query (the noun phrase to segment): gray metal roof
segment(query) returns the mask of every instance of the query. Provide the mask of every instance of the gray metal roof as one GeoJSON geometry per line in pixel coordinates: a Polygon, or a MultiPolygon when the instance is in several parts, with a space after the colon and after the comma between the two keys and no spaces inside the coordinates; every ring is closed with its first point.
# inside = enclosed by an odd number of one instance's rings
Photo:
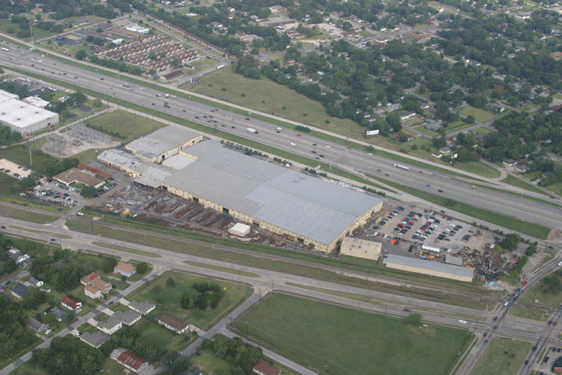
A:
{"type": "Polygon", "coordinates": [[[389,254],[384,260],[384,264],[390,263],[432,271],[447,273],[454,275],[465,277],[474,277],[474,271],[468,268],[425,260],[395,255],[396,254],[389,254]]]}
{"type": "Polygon", "coordinates": [[[152,159],[169,151],[170,150],[181,147],[186,143],[202,135],[187,128],[172,126],[167,126],[147,135],[130,142],[127,146],[128,149],[134,150],[135,154],[144,157],[148,159],[152,159]]]}
{"type": "Polygon", "coordinates": [[[381,202],[380,199],[284,168],[274,164],[230,150],[215,142],[205,141],[187,148],[183,151],[199,158],[162,182],[166,184],[223,206],[321,243],[328,245],[342,233],[360,216],[381,202]]]}
{"type": "Polygon", "coordinates": [[[108,149],[103,152],[98,156],[98,160],[102,161],[106,163],[114,165],[118,165],[125,169],[129,170],[133,170],[138,173],[141,174],[153,165],[153,164],[143,160],[129,153],[122,150],[116,149],[108,149]]]}
{"type": "Polygon", "coordinates": [[[139,312],[143,314],[146,314],[156,307],[155,304],[151,303],[147,301],[138,302],[136,301],[131,301],[128,306],[130,308],[139,312]]]}
{"type": "Polygon", "coordinates": [[[87,332],[83,333],[80,337],[80,340],[96,348],[100,346],[106,341],[108,340],[110,336],[100,331],[96,331],[95,333],[91,333],[87,332]]]}
{"type": "Polygon", "coordinates": [[[141,314],[133,310],[128,310],[124,312],[118,311],[113,314],[113,317],[122,321],[125,325],[130,325],[141,317],[141,314]]]}

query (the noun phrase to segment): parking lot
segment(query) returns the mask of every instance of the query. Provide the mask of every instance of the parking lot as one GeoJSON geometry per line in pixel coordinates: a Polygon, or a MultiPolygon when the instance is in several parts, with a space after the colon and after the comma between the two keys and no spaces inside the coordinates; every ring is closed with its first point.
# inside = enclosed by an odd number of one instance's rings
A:
{"type": "Polygon", "coordinates": [[[0,172],[6,174],[10,176],[19,179],[27,178],[32,171],[22,166],[5,159],[0,159],[0,172]]]}

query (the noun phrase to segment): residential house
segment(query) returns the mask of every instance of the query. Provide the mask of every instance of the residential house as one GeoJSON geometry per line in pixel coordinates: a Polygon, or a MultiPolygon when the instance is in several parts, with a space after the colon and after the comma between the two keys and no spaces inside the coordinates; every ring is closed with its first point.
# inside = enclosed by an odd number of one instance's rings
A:
{"type": "Polygon", "coordinates": [[[416,116],[416,113],[414,112],[403,112],[405,113],[400,113],[399,118],[400,116],[400,120],[404,121],[412,118],[416,116]]]}
{"type": "Polygon", "coordinates": [[[278,369],[274,367],[262,360],[261,360],[252,368],[252,372],[253,374],[262,375],[281,375],[281,370],[278,369]]]}
{"type": "Polygon", "coordinates": [[[509,167],[515,167],[513,166],[517,165],[517,161],[512,159],[508,159],[503,161],[504,166],[509,167]]]}
{"type": "Polygon", "coordinates": [[[525,173],[529,168],[526,164],[519,164],[521,165],[517,165],[515,168],[516,171],[521,173],[525,173]]]}
{"type": "Polygon", "coordinates": [[[45,330],[47,327],[40,319],[35,317],[31,317],[27,322],[27,326],[37,332],[41,332],[45,330]]]}
{"type": "Polygon", "coordinates": [[[26,281],[31,285],[29,286],[36,287],[40,287],[44,285],[44,281],[38,280],[32,276],[26,281]]]}
{"type": "Polygon", "coordinates": [[[119,262],[114,268],[114,272],[129,277],[136,273],[136,267],[130,264],[122,262],[119,262]]]}
{"type": "Polygon", "coordinates": [[[158,323],[175,332],[179,334],[182,334],[189,331],[189,324],[180,318],[168,313],[163,313],[158,319],[158,323]]]}
{"type": "Polygon", "coordinates": [[[53,313],[57,321],[62,322],[62,321],[68,314],[68,313],[64,311],[64,310],[57,306],[51,306],[50,308],[44,311],[45,316],[46,315],[50,313],[53,313]]]}
{"type": "Polygon", "coordinates": [[[439,149],[439,152],[444,155],[448,155],[452,152],[451,151],[450,147],[446,146],[447,147],[443,147],[439,149]]]}
{"type": "Polygon", "coordinates": [[[142,315],[139,313],[131,310],[127,310],[129,311],[123,312],[118,311],[113,314],[113,318],[121,320],[122,323],[127,326],[130,326],[134,324],[140,320],[142,315]]]}
{"type": "Polygon", "coordinates": [[[16,265],[20,266],[26,261],[30,260],[30,256],[28,254],[24,254],[22,255],[19,249],[15,249],[13,248],[8,250],[8,256],[15,261],[16,265]]]}
{"type": "Polygon", "coordinates": [[[28,288],[20,284],[19,284],[12,288],[11,293],[12,295],[21,300],[22,299],[24,298],[28,291],[28,288]]]}
{"type": "Polygon", "coordinates": [[[155,309],[156,305],[147,301],[139,302],[135,301],[131,301],[128,306],[131,309],[143,315],[146,315],[155,309]]]}
{"type": "Polygon", "coordinates": [[[203,374],[201,370],[198,368],[196,367],[192,369],[187,372],[187,375],[201,375],[203,374]]]}
{"type": "Polygon", "coordinates": [[[92,280],[100,278],[100,274],[97,272],[93,272],[83,277],[80,281],[83,285],[90,285],[92,281],[92,280]]]}
{"type": "Polygon", "coordinates": [[[111,335],[116,332],[121,328],[122,328],[122,321],[113,317],[110,317],[107,322],[103,321],[98,322],[96,326],[99,330],[106,334],[111,335]]]}
{"type": "Polygon", "coordinates": [[[74,311],[81,308],[82,306],[82,302],[69,295],[66,295],[61,301],[61,305],[69,310],[74,311]]]}
{"type": "Polygon", "coordinates": [[[108,282],[104,281],[99,278],[92,280],[91,285],[92,286],[95,288],[100,290],[103,294],[107,294],[111,289],[112,288],[112,284],[108,282]]]}
{"type": "Polygon", "coordinates": [[[98,289],[92,286],[88,285],[84,287],[84,292],[86,296],[91,298],[94,299],[99,298],[97,299],[102,299],[103,297],[103,293],[98,289]]]}
{"type": "Polygon", "coordinates": [[[129,351],[124,348],[119,348],[112,351],[110,358],[114,360],[120,364],[133,372],[137,373],[142,371],[148,367],[148,362],[140,357],[129,351]]]}
{"type": "Polygon", "coordinates": [[[92,347],[96,349],[98,348],[109,339],[110,336],[100,331],[96,331],[95,333],[87,333],[89,332],[84,333],[80,336],[80,340],[84,342],[92,347]]]}

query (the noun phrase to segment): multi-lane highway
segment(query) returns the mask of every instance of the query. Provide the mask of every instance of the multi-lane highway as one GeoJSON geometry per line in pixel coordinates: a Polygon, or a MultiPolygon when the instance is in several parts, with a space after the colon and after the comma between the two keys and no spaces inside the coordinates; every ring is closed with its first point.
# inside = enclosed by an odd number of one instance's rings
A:
{"type": "MultiPolygon", "coordinates": [[[[107,98],[114,98],[163,112],[232,134],[255,140],[261,143],[321,162],[360,175],[369,174],[421,190],[453,199],[484,209],[557,229],[562,229],[561,210],[557,207],[519,197],[482,188],[474,189],[472,182],[434,171],[410,166],[410,170],[404,170],[394,167],[395,161],[334,143],[321,140],[312,136],[287,129],[277,130],[277,126],[251,118],[251,115],[240,115],[208,105],[199,103],[179,96],[166,98],[163,93],[139,84],[132,84],[120,78],[119,74],[108,75],[90,71],[65,63],[46,55],[10,45],[10,51],[0,55],[0,64],[10,68],[15,68],[59,80],[76,89],[86,88],[100,93],[107,98]],[[247,132],[248,126],[258,130],[258,134],[247,132]]],[[[517,188],[509,188],[517,192],[517,188]]]]}

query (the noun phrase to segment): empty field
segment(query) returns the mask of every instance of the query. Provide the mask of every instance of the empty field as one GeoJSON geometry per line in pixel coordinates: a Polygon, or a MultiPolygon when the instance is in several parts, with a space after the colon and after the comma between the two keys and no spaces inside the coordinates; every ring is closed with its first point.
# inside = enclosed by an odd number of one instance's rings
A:
{"type": "Polygon", "coordinates": [[[205,329],[214,322],[220,319],[250,296],[253,291],[249,288],[238,285],[179,272],[173,272],[167,271],[158,278],[126,297],[129,300],[141,301],[148,300],[156,304],[165,311],[179,316],[187,314],[189,323],[194,325],[199,328],[205,329]],[[181,309],[180,300],[185,291],[189,290],[194,282],[208,282],[216,284],[225,290],[225,295],[216,308],[205,311],[201,311],[196,309],[188,310],[181,309]],[[169,287],[165,284],[169,277],[175,281],[175,287],[169,287]]]}
{"type": "Polygon", "coordinates": [[[430,375],[448,374],[459,353],[463,351],[471,336],[469,332],[432,326],[419,328],[406,325],[403,321],[341,307],[279,294],[272,294],[267,297],[254,309],[235,323],[235,328],[239,335],[247,335],[252,339],[284,356],[323,374],[402,374],[430,375]]]}
{"type": "Polygon", "coordinates": [[[472,371],[470,375],[513,375],[517,374],[525,358],[531,347],[530,343],[512,339],[493,337],[483,355],[472,371]]]}
{"type": "Polygon", "coordinates": [[[98,130],[111,135],[121,141],[131,141],[143,135],[163,127],[167,125],[160,122],[152,120],[147,117],[143,117],[124,111],[118,110],[109,113],[105,113],[88,120],[87,119],[87,124],[98,130]]]}
{"type": "Polygon", "coordinates": [[[481,109],[476,108],[469,105],[456,109],[458,113],[468,116],[471,115],[477,120],[475,121],[484,122],[488,122],[493,121],[499,117],[495,114],[491,112],[481,109]]]}
{"type": "Polygon", "coordinates": [[[233,72],[229,66],[215,72],[203,76],[197,87],[189,90],[251,108],[255,110],[279,116],[290,120],[297,121],[316,127],[324,129],[359,139],[363,137],[363,128],[349,120],[334,118],[327,115],[324,108],[321,104],[306,97],[285,86],[276,83],[266,78],[255,80],[249,79],[233,72]],[[329,125],[324,120],[329,120],[329,125]]]}

